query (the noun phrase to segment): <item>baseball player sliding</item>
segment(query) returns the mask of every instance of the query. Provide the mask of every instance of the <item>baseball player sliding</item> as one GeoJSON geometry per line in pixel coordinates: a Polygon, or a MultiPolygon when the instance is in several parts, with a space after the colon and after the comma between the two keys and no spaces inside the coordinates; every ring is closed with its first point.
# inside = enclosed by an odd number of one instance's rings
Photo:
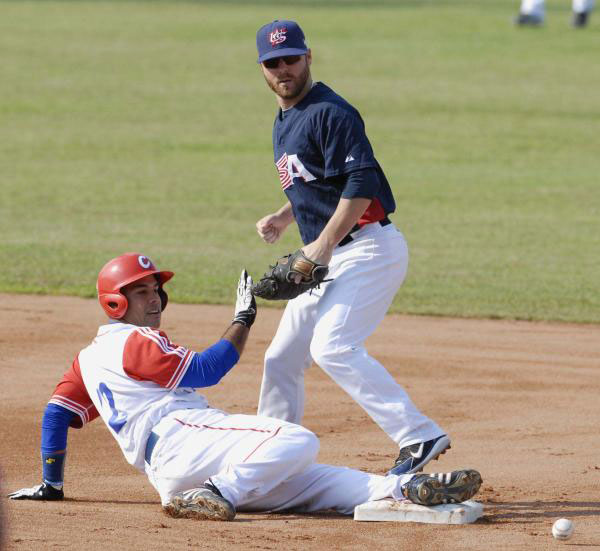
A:
{"type": "Polygon", "coordinates": [[[386,497],[405,498],[427,505],[467,500],[476,493],[481,483],[480,475],[472,469],[437,475],[380,476],[345,468],[315,464],[319,443],[315,435],[303,427],[284,421],[263,416],[229,414],[209,406],[204,397],[194,392],[196,388],[214,385],[238,362],[256,315],[256,305],[250,290],[253,281],[244,270],[239,280],[233,321],[219,340],[201,353],[173,344],[159,326],[168,298],[163,286],[174,276],[173,272],[158,270],[148,257],[135,253],[127,253],[108,262],[99,273],[97,284],[99,302],[109,319],[90,344],[80,352],[56,388],[46,408],[42,423],[42,484],[10,493],[12,499],[63,500],[63,478],[69,427],[79,428],[101,416],[129,463],[146,474],[159,495],[165,511],[171,516],[218,520],[233,520],[236,510],[251,511],[283,510],[312,511],[331,508],[343,513],[351,513],[358,503],[386,497]]]}
{"type": "Polygon", "coordinates": [[[361,116],[356,109],[322,82],[313,82],[310,69],[312,59],[302,29],[294,21],[274,21],[260,28],[257,34],[258,61],[267,84],[275,94],[279,107],[273,127],[274,160],[287,201],[279,210],[260,219],[256,225],[259,235],[268,243],[275,243],[290,224],[296,221],[304,246],[301,252],[319,267],[328,265],[328,282],[289,301],[275,336],[266,353],[258,413],[296,423],[301,423],[304,406],[304,372],[313,360],[364,409],[401,449],[391,474],[416,473],[450,447],[450,439],[436,423],[421,413],[384,367],[367,353],[364,343],[384,317],[407,272],[408,252],[405,240],[387,216],[395,210],[395,201],[384,173],[374,156],[361,116]]]}

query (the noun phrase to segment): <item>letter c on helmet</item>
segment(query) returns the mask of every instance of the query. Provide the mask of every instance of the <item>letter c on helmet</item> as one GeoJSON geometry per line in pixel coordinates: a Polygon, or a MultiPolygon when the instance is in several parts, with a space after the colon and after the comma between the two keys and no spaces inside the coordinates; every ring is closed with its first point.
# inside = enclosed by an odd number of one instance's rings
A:
{"type": "Polygon", "coordinates": [[[97,280],[97,287],[98,299],[102,308],[109,317],[115,319],[120,319],[125,315],[128,305],[126,296],[121,292],[122,288],[149,275],[157,275],[159,282],[159,293],[161,300],[161,309],[165,310],[168,300],[168,295],[163,289],[163,285],[173,277],[174,273],[170,271],[159,271],[147,256],[136,253],[126,253],[109,261],[100,271],[97,280]]]}

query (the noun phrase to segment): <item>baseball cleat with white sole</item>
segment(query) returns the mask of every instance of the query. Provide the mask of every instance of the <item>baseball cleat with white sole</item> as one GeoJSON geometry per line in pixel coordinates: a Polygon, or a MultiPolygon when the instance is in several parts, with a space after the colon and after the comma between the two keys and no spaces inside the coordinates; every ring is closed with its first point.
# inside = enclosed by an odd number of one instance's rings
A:
{"type": "Polygon", "coordinates": [[[393,468],[387,474],[401,475],[423,471],[424,466],[431,461],[436,459],[447,451],[451,447],[449,438],[446,434],[425,442],[413,444],[402,448],[393,468]]]}
{"type": "Polygon", "coordinates": [[[475,470],[468,469],[444,473],[415,475],[411,480],[402,486],[402,492],[405,497],[417,505],[432,506],[450,503],[460,503],[469,500],[478,492],[482,482],[481,474],[475,470]]]}
{"type": "Polygon", "coordinates": [[[236,514],[234,506],[226,499],[221,496],[217,488],[209,484],[205,484],[203,487],[191,489],[174,495],[168,504],[163,507],[166,514],[175,518],[190,518],[198,520],[210,520],[229,521],[233,520],[236,514]]]}

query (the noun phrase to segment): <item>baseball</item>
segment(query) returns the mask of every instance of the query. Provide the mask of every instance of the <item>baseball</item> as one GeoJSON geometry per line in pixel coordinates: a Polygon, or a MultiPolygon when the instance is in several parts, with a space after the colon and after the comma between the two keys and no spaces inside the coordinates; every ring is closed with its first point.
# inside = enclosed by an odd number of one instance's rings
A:
{"type": "Polygon", "coordinates": [[[553,525],[552,530],[552,536],[558,540],[567,540],[573,535],[574,526],[571,520],[565,518],[561,518],[556,521],[553,525]]]}

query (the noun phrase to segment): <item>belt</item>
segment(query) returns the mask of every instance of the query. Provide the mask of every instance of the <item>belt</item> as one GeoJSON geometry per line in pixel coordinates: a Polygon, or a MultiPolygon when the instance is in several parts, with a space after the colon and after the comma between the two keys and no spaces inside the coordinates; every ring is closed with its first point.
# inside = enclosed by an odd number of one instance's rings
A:
{"type": "Polygon", "coordinates": [[[149,436],[146,444],[145,453],[145,459],[146,463],[151,464],[151,459],[154,448],[160,437],[155,432],[151,432],[149,436]]]}
{"type": "MultiPolygon", "coordinates": [[[[343,238],[338,244],[338,246],[344,246],[353,241],[354,239],[351,234],[361,228],[357,225],[352,229],[350,233],[343,238]]],[[[391,224],[391,220],[387,216],[381,220],[377,222],[380,226],[384,227],[391,224]]]]}

